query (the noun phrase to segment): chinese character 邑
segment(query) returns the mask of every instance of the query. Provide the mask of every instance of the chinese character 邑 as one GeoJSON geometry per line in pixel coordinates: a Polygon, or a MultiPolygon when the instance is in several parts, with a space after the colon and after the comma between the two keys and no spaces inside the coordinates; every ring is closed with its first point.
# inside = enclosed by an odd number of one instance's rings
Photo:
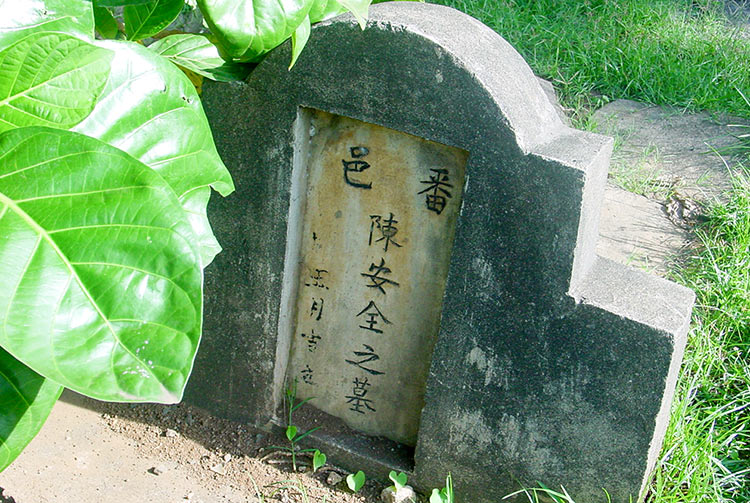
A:
{"type": "Polygon", "coordinates": [[[361,173],[370,168],[370,164],[367,162],[361,159],[369,154],[369,150],[368,148],[360,146],[350,148],[350,155],[353,160],[348,160],[342,159],[344,178],[347,184],[354,187],[364,189],[372,189],[372,183],[364,183],[352,177],[351,173],[361,173]]]}

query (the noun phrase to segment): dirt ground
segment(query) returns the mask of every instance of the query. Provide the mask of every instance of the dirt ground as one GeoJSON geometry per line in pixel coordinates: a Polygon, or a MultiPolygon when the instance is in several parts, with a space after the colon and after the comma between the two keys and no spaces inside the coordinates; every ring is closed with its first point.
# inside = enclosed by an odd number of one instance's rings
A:
{"type": "Polygon", "coordinates": [[[39,435],[12,465],[0,475],[0,503],[30,503],[65,502],[78,503],[181,502],[200,503],[311,502],[346,503],[366,503],[380,501],[379,494],[385,485],[370,480],[357,495],[349,491],[343,478],[348,473],[329,464],[311,474],[310,458],[298,458],[298,473],[293,472],[290,458],[270,445],[285,445],[287,439],[273,436],[244,424],[219,419],[191,405],[127,404],[103,403],[66,391],[39,435]]]}

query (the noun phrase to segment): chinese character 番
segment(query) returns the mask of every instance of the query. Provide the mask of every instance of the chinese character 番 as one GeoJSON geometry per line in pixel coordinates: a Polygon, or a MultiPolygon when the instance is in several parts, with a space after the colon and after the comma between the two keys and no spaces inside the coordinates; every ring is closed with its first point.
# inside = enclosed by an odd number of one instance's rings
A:
{"type": "Polygon", "coordinates": [[[324,275],[329,273],[328,271],[323,269],[315,269],[315,273],[310,275],[310,279],[305,284],[306,286],[310,286],[327,289],[329,288],[324,284],[324,275]]]}
{"type": "Polygon", "coordinates": [[[314,330],[311,330],[309,335],[307,334],[301,334],[301,337],[307,339],[308,349],[310,352],[314,352],[317,347],[317,344],[321,337],[317,335],[315,335],[314,330]]]}
{"type": "Polygon", "coordinates": [[[356,315],[358,317],[364,314],[369,318],[364,322],[367,326],[361,325],[358,327],[378,333],[383,333],[382,330],[374,327],[378,324],[378,318],[382,319],[383,322],[387,324],[391,324],[391,322],[385,318],[374,302],[375,301],[370,301],[366,307],[356,315]]]}
{"type": "Polygon", "coordinates": [[[352,391],[352,395],[346,396],[347,399],[347,403],[352,404],[349,410],[363,414],[367,413],[363,408],[373,412],[377,411],[371,406],[372,400],[364,397],[369,392],[366,388],[370,386],[367,377],[363,378],[364,379],[355,378],[353,382],[354,386],[352,391]]]}
{"type": "Polygon", "coordinates": [[[303,382],[307,383],[305,384],[313,385],[313,372],[309,365],[306,365],[304,369],[301,370],[302,378],[303,382]]]}
{"type": "Polygon", "coordinates": [[[322,315],[324,304],[324,298],[318,299],[312,298],[312,304],[310,310],[310,317],[315,316],[315,320],[318,321],[320,320],[322,315]]]}
{"type": "Polygon", "coordinates": [[[399,283],[381,276],[381,272],[383,275],[391,273],[391,269],[385,266],[385,262],[382,257],[380,265],[371,264],[369,268],[370,274],[366,273],[361,273],[361,275],[370,278],[371,284],[365,285],[370,288],[377,288],[380,292],[384,294],[386,293],[383,287],[384,284],[390,284],[398,287],[399,283]]]}
{"type": "Polygon", "coordinates": [[[386,219],[384,221],[380,215],[371,215],[371,226],[368,246],[372,245],[373,239],[373,233],[376,228],[380,233],[381,237],[375,240],[376,243],[384,241],[384,251],[387,252],[389,244],[392,244],[397,247],[401,247],[402,246],[393,239],[399,230],[394,224],[399,223],[394,218],[393,212],[389,214],[391,215],[386,219]]]}
{"type": "Polygon", "coordinates": [[[368,189],[372,189],[372,183],[362,183],[350,177],[350,173],[361,173],[371,167],[366,161],[360,159],[368,155],[369,151],[366,147],[357,146],[357,147],[350,147],[350,155],[354,160],[348,161],[342,158],[342,162],[344,170],[344,176],[345,182],[349,185],[357,188],[368,189]]]}
{"type": "Polygon", "coordinates": [[[439,214],[443,211],[447,201],[446,197],[449,198],[453,196],[443,187],[454,187],[448,183],[449,179],[447,169],[441,169],[431,168],[430,170],[436,175],[430,175],[429,180],[425,180],[420,182],[429,186],[417,194],[426,193],[426,203],[428,209],[439,214]],[[439,191],[442,195],[438,194],[439,191]]]}
{"type": "Polygon", "coordinates": [[[362,359],[358,361],[350,360],[346,360],[347,363],[354,365],[367,372],[373,375],[384,375],[385,373],[380,371],[374,370],[363,366],[364,363],[367,363],[372,361],[376,361],[381,358],[375,353],[374,348],[364,343],[363,345],[367,351],[354,351],[354,354],[359,357],[362,357],[362,359]]]}

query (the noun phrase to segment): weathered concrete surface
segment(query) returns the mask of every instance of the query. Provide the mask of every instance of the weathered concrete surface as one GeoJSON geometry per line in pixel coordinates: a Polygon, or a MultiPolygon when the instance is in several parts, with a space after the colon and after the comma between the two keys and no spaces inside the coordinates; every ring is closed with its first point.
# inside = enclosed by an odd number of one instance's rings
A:
{"type": "Polygon", "coordinates": [[[675,262],[679,260],[681,254],[691,242],[690,232],[673,224],[666,215],[663,203],[608,185],[605,192],[600,225],[600,238],[597,244],[597,254],[617,262],[664,276],[675,262]]]}
{"type": "MultiPolygon", "coordinates": [[[[225,199],[212,201],[209,214],[224,251],[206,271],[206,324],[189,396],[217,412],[261,424],[283,421],[279,408],[289,356],[289,280],[294,277],[300,250],[291,245],[297,228],[290,219],[292,168],[301,151],[300,105],[387,127],[469,152],[464,193],[444,296],[440,331],[432,359],[410,482],[421,488],[437,487],[451,471],[462,499],[476,503],[495,502],[522,484],[564,485],[578,501],[594,501],[605,487],[617,503],[639,495],[656,458],[666,424],[693,300],[692,291],[595,256],[595,251],[611,141],[598,135],[570,130],[562,123],[524,61],[505,41],[475,20],[450,9],[427,4],[399,3],[374,5],[369,29],[361,31],[350,17],[318,26],[294,70],[287,72],[289,47],[274,52],[257,68],[246,85],[207,85],[203,96],[220,152],[233,174],[239,191],[225,199]]],[[[347,451],[345,462],[360,470],[370,459],[367,451],[343,447],[331,436],[321,437],[326,451],[347,451]]]]}

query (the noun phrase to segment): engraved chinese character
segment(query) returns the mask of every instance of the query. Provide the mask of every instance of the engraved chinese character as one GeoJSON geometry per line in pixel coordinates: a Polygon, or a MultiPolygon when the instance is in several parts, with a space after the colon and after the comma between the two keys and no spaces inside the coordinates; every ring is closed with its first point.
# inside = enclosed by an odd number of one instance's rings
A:
{"type": "Polygon", "coordinates": [[[317,344],[321,337],[315,334],[313,329],[312,331],[311,329],[310,334],[301,334],[301,337],[307,340],[308,348],[308,352],[314,352],[317,348],[317,344]]]}
{"type": "Polygon", "coordinates": [[[380,215],[371,215],[371,225],[368,246],[372,245],[373,241],[373,234],[376,229],[379,231],[381,237],[375,240],[375,243],[385,241],[384,246],[384,252],[387,252],[389,244],[392,244],[397,247],[401,247],[402,246],[393,239],[398,231],[397,227],[393,224],[399,223],[394,218],[393,212],[389,216],[387,219],[383,220],[380,215]]]}
{"type": "Polygon", "coordinates": [[[391,274],[391,269],[385,266],[385,262],[383,258],[381,258],[381,262],[378,266],[373,263],[372,262],[369,268],[370,274],[366,273],[361,273],[362,276],[369,278],[372,284],[365,285],[370,288],[377,288],[381,293],[386,294],[385,289],[382,287],[386,284],[389,284],[399,288],[399,283],[390,279],[386,278],[380,275],[391,274]]]}
{"type": "Polygon", "coordinates": [[[372,183],[363,183],[351,177],[351,173],[361,173],[370,168],[369,163],[360,159],[369,154],[369,148],[360,146],[350,148],[350,154],[353,159],[349,161],[342,159],[344,171],[344,176],[345,182],[349,185],[357,188],[368,189],[372,189],[372,183]]]}
{"type": "Polygon", "coordinates": [[[447,198],[452,197],[450,192],[443,187],[454,187],[448,183],[449,179],[447,169],[441,169],[431,168],[430,171],[436,174],[430,175],[429,180],[425,180],[420,182],[429,186],[417,194],[426,193],[426,204],[428,209],[439,214],[442,212],[447,202],[447,198]]]}
{"type": "Polygon", "coordinates": [[[302,378],[303,382],[304,382],[309,385],[313,385],[314,384],[313,379],[313,371],[308,364],[307,366],[306,364],[305,368],[300,371],[302,378]]]}
{"type": "Polygon", "coordinates": [[[313,297],[312,302],[310,309],[310,317],[314,317],[316,321],[320,321],[322,315],[324,304],[324,299],[322,298],[318,299],[314,298],[313,297]]]}
{"type": "Polygon", "coordinates": [[[347,402],[352,405],[349,410],[359,413],[364,414],[366,413],[366,409],[373,412],[377,411],[371,406],[372,400],[365,398],[368,392],[367,388],[371,385],[368,381],[367,377],[362,378],[364,379],[355,378],[353,384],[352,395],[346,396],[347,402]]]}
{"type": "Polygon", "coordinates": [[[324,276],[328,274],[328,271],[323,269],[318,269],[316,268],[314,273],[311,274],[309,280],[304,284],[307,286],[311,286],[320,288],[329,289],[324,283],[325,279],[324,276]]]}
{"type": "Polygon", "coordinates": [[[386,373],[379,371],[375,370],[364,366],[364,364],[372,361],[376,361],[381,358],[375,353],[374,347],[364,344],[363,345],[366,351],[354,351],[355,356],[360,357],[360,361],[348,360],[344,360],[350,364],[356,366],[372,375],[383,375],[386,373]]]}
{"type": "Polygon", "coordinates": [[[376,305],[374,301],[370,301],[366,307],[356,315],[358,317],[364,314],[366,316],[366,320],[364,323],[368,326],[361,325],[358,327],[378,333],[384,333],[375,326],[379,323],[378,318],[387,325],[392,323],[388,320],[387,320],[376,305]]]}

